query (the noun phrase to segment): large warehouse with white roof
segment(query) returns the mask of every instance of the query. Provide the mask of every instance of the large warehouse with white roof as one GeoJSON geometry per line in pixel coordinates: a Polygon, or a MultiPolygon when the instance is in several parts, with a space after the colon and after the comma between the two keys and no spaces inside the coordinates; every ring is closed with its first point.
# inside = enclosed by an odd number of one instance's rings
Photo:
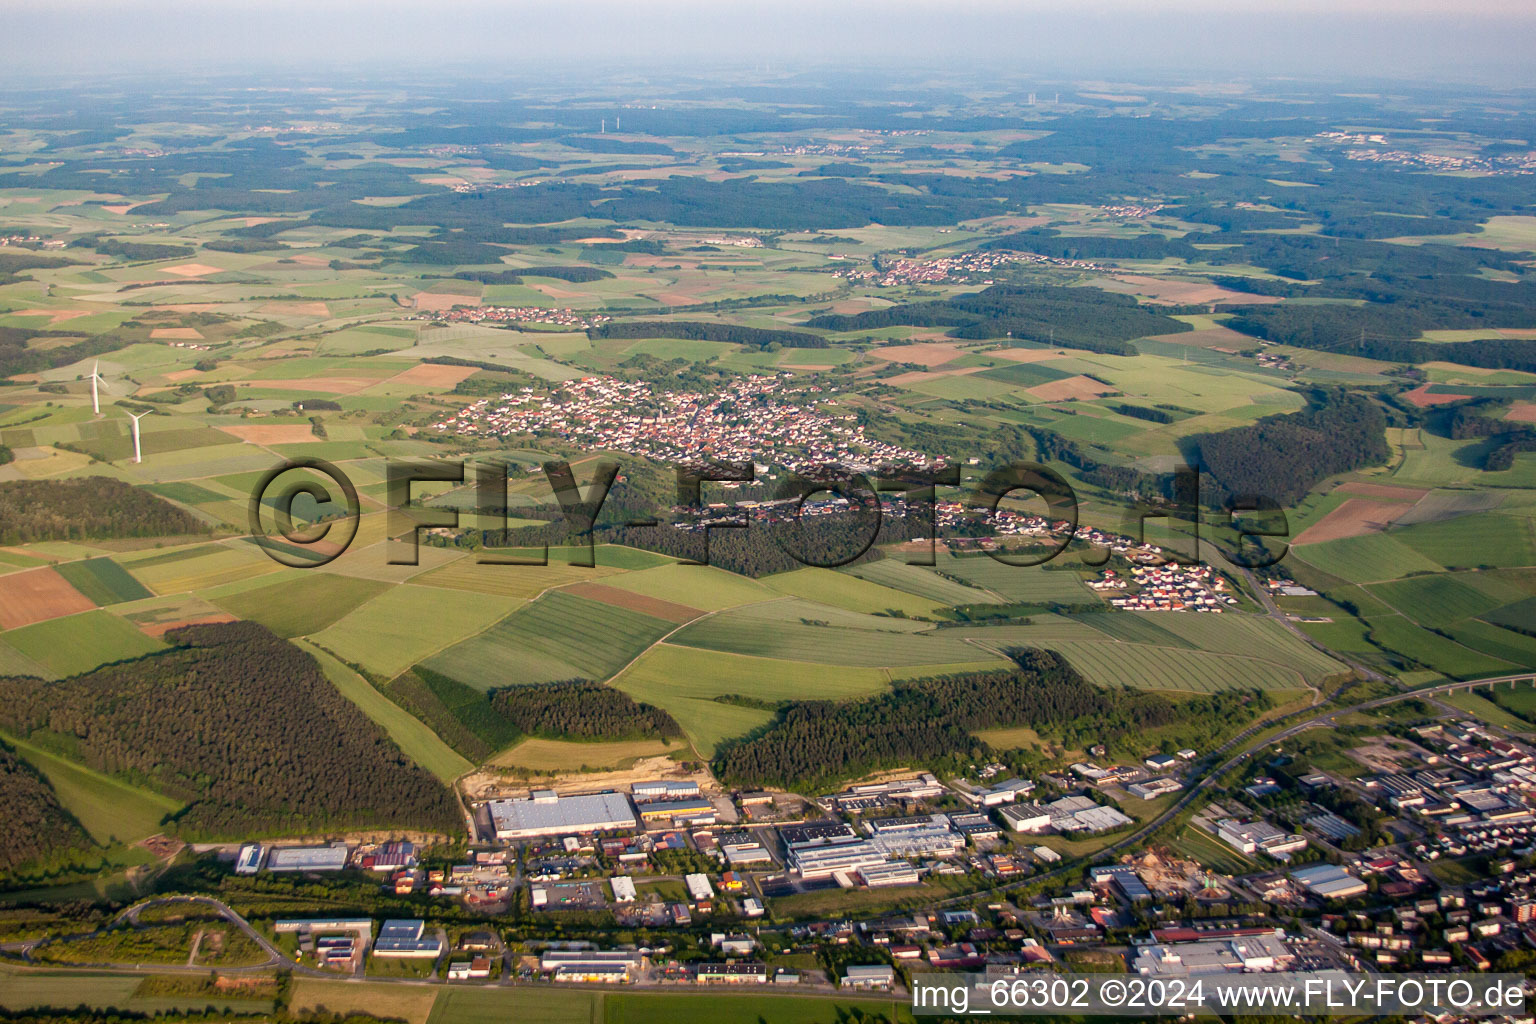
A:
{"type": "Polygon", "coordinates": [[[526,800],[492,800],[487,805],[496,838],[506,840],[636,829],[639,822],[626,795],[615,792],[568,795],[559,795],[549,790],[537,790],[526,800]]]}

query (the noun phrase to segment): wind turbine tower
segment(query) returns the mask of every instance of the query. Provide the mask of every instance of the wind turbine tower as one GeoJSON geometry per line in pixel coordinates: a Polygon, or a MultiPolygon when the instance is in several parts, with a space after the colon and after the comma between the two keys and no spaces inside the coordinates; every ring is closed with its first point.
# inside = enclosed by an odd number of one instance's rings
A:
{"type": "Polygon", "coordinates": [[[139,421],[143,417],[149,414],[149,409],[136,415],[128,413],[132,421],[132,429],[134,445],[134,462],[137,464],[142,462],[141,441],[141,437],[139,421]]]}
{"type": "Polygon", "coordinates": [[[93,369],[90,376],[91,384],[91,391],[93,403],[93,411],[96,416],[100,418],[98,384],[104,382],[99,373],[99,360],[93,364],[93,369]]]}

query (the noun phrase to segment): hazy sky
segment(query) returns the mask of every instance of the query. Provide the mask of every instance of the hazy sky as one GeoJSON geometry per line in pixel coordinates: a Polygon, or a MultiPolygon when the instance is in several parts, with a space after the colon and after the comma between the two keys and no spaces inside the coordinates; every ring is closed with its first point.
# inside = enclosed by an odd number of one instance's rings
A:
{"type": "Polygon", "coordinates": [[[81,72],[246,70],[276,67],[399,70],[434,65],[479,68],[491,73],[549,64],[606,67],[618,62],[657,69],[694,64],[795,62],[1002,64],[1026,73],[1104,78],[1150,71],[1185,73],[1191,77],[1255,75],[1423,77],[1491,81],[1510,86],[1536,85],[1536,0],[920,0],[626,0],[261,0],[0,0],[0,67],[7,76],[81,72]]]}

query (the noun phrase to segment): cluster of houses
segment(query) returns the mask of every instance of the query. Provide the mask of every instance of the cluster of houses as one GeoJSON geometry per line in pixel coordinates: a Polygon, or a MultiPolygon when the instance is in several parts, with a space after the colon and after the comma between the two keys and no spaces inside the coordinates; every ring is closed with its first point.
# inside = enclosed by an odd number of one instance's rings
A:
{"type": "Polygon", "coordinates": [[[817,386],[792,390],[788,373],[742,377],[708,395],[686,392],[658,392],[648,383],[597,375],[562,383],[555,394],[545,395],[526,387],[495,399],[480,399],[433,426],[448,433],[501,438],[523,435],[555,436],[586,449],[622,451],[674,465],[706,460],[796,466],[871,464],[927,465],[932,461],[920,453],[868,437],[853,415],[832,416],[816,407],[817,386]]]}
{"type": "Polygon", "coordinates": [[[574,311],[570,308],[516,307],[488,305],[456,307],[417,315],[409,319],[454,323],[536,323],[562,327],[572,330],[587,330],[612,320],[607,315],[574,311]]]}
{"type": "Polygon", "coordinates": [[[1112,569],[1105,569],[1098,580],[1087,583],[1091,589],[1101,592],[1120,592],[1134,586],[1134,592],[1109,596],[1108,603],[1116,609],[1138,611],[1187,611],[1221,613],[1225,608],[1238,604],[1226,580],[1209,565],[1170,563],[1162,565],[1132,565],[1125,576],[1112,569]]]}

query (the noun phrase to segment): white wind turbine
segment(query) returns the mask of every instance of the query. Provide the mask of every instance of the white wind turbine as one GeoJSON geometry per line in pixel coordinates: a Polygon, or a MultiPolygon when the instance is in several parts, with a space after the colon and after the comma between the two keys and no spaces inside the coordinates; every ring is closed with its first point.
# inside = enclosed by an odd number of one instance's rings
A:
{"type": "Polygon", "coordinates": [[[93,369],[90,376],[93,405],[93,411],[96,416],[100,418],[98,384],[104,385],[105,381],[99,373],[99,360],[93,364],[93,369]]]}
{"type": "Polygon", "coordinates": [[[140,429],[139,422],[141,418],[148,415],[151,410],[147,410],[136,415],[132,413],[128,413],[132,422],[132,430],[134,445],[134,461],[136,464],[142,462],[140,429]]]}

